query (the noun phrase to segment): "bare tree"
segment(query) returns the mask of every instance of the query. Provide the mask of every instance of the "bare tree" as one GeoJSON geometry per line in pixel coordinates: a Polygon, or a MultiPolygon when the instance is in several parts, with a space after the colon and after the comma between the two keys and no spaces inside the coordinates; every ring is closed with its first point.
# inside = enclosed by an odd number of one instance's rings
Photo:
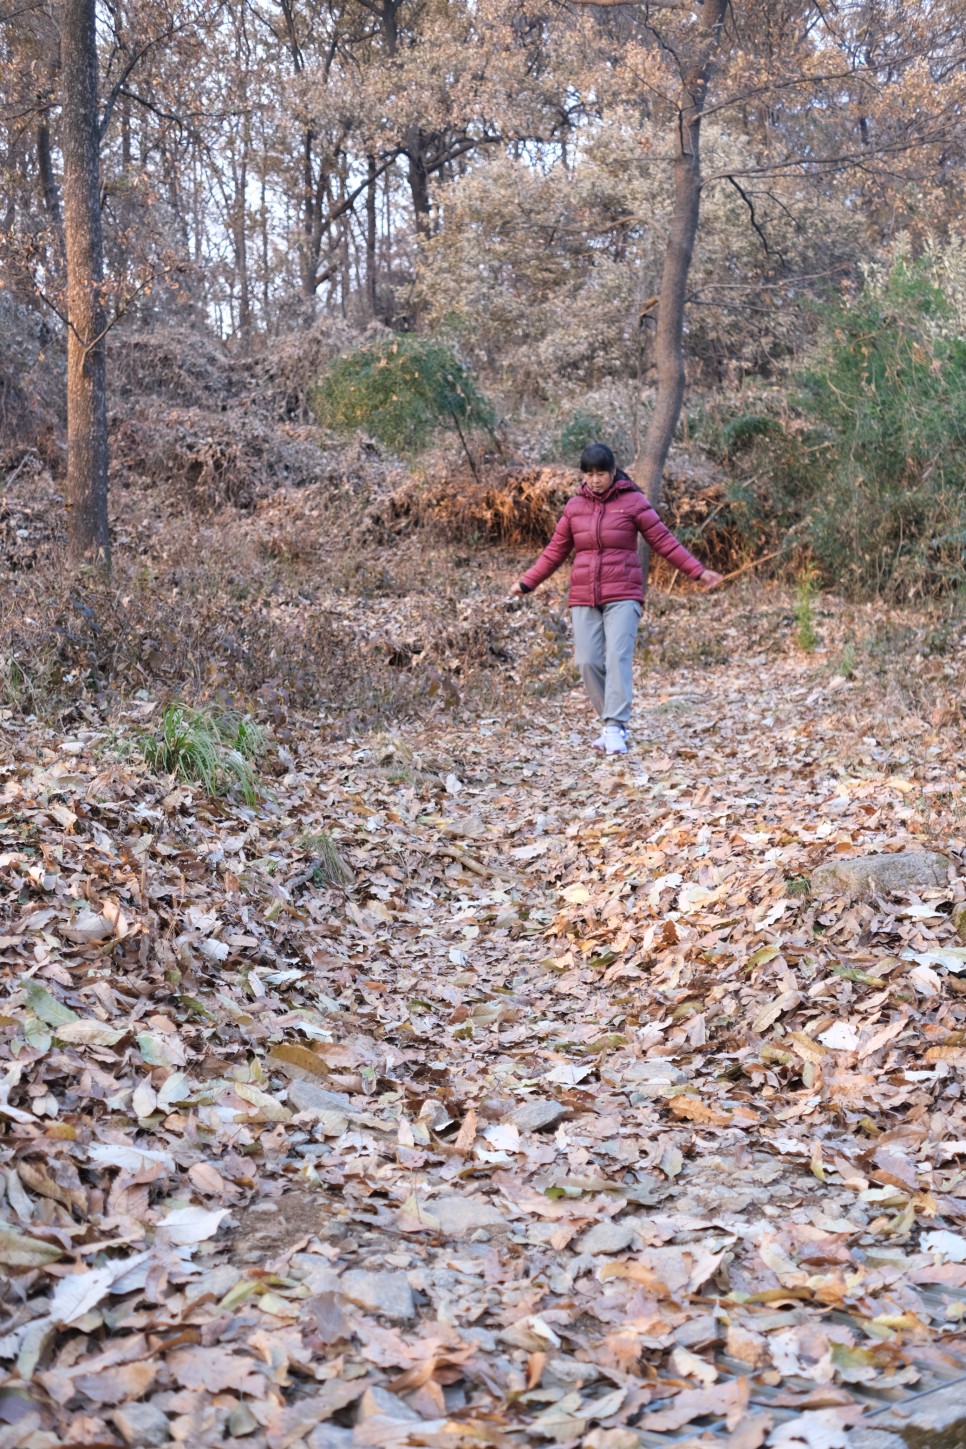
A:
{"type": "Polygon", "coordinates": [[[108,454],[106,388],[105,310],[103,296],[103,250],[100,205],[99,166],[98,64],[96,41],[95,0],[63,0],[61,23],[61,53],[63,72],[63,131],[64,191],[63,204],[67,276],[67,487],[70,551],[75,563],[88,563],[106,571],[111,567],[108,515],[108,454]]]}

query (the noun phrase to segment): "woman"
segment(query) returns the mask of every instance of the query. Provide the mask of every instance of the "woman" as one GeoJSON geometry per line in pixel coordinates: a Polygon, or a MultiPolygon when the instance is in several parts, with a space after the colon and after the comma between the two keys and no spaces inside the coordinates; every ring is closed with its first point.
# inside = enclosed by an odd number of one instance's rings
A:
{"type": "Polygon", "coordinates": [[[618,469],[612,450],[599,442],[584,449],[580,461],[582,488],[567,504],[548,545],[531,569],[509,590],[511,595],[529,594],[575,552],[569,595],[574,637],[575,661],[592,704],[603,722],[603,729],[593,746],[611,755],[627,752],[627,723],[631,710],[633,649],[644,598],[644,583],[637,550],[638,534],[642,535],[651,548],[707,590],[723,582],[720,574],[704,567],[664,525],[651,505],[626,473],[618,469]]]}

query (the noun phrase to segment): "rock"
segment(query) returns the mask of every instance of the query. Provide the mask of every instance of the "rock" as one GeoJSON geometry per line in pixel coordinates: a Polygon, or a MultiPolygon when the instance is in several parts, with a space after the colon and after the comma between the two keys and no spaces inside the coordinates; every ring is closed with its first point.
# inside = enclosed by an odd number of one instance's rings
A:
{"type": "Polygon", "coordinates": [[[258,1431],[260,1425],[246,1402],[242,1400],[229,1414],[227,1425],[229,1436],[236,1438],[246,1437],[258,1431]]]}
{"type": "Polygon", "coordinates": [[[688,1074],[665,1058],[651,1058],[632,1063],[621,1073],[620,1086],[625,1091],[633,1090],[630,1097],[631,1105],[639,1105],[643,1102],[667,1095],[671,1088],[688,1081],[688,1074]]]}
{"type": "Polygon", "coordinates": [[[353,1444],[353,1431],[326,1423],[318,1426],[312,1430],[306,1441],[309,1449],[350,1449],[353,1444]]]}
{"type": "Polygon", "coordinates": [[[480,1197],[471,1196],[461,1197],[454,1196],[432,1199],[427,1205],[428,1213],[439,1222],[439,1231],[447,1235],[460,1236],[480,1228],[507,1228],[507,1217],[498,1207],[480,1197]]]}
{"type": "Polygon", "coordinates": [[[395,1421],[422,1422],[420,1415],[395,1394],[384,1388],[376,1386],[367,1389],[360,1400],[357,1420],[362,1421],[378,1416],[395,1421]]]}
{"type": "Polygon", "coordinates": [[[152,1446],[169,1443],[171,1439],[168,1416],[152,1403],[144,1401],[128,1403],[112,1412],[110,1418],[127,1445],[152,1446]]]}
{"type": "Polygon", "coordinates": [[[949,862],[945,855],[923,850],[910,850],[897,853],[857,857],[827,862],[812,873],[811,884],[813,896],[841,894],[853,899],[880,893],[915,891],[947,885],[949,862]]]}
{"type": "Polygon", "coordinates": [[[310,1081],[294,1080],[289,1083],[287,1096],[289,1104],[298,1112],[307,1112],[316,1114],[333,1112],[346,1113],[351,1111],[351,1101],[347,1094],[327,1090],[310,1081]]]}
{"type": "Polygon", "coordinates": [[[577,1241],[576,1246],[579,1252],[594,1255],[621,1252],[630,1246],[635,1236],[635,1223],[631,1221],[619,1222],[608,1220],[594,1225],[577,1241]]]}
{"type": "Polygon", "coordinates": [[[847,1439],[848,1449],[909,1449],[904,1440],[895,1434],[869,1428],[860,1428],[848,1435],[847,1439]]]}
{"type": "Polygon", "coordinates": [[[632,1430],[625,1428],[614,1428],[610,1429],[596,1428],[585,1436],[582,1442],[586,1449],[638,1449],[642,1442],[641,1436],[632,1430]]]}
{"type": "Polygon", "coordinates": [[[961,905],[953,909],[951,920],[956,931],[957,936],[961,942],[966,943],[966,905],[961,905]]]}
{"type": "Polygon", "coordinates": [[[538,1131],[550,1128],[569,1115],[569,1109],[552,1099],[531,1099],[509,1114],[505,1120],[517,1127],[519,1131],[538,1131]]]}
{"type": "Polygon", "coordinates": [[[379,1272],[357,1269],[352,1269],[342,1274],[338,1281],[338,1291],[352,1302],[365,1309],[395,1320],[408,1320],[415,1317],[416,1309],[408,1278],[404,1272],[379,1272]]]}
{"type": "Polygon", "coordinates": [[[900,1445],[905,1449],[961,1449],[966,1442],[966,1399],[961,1381],[917,1396],[868,1418],[861,1427],[848,1435],[848,1449],[896,1449],[900,1445]]]}

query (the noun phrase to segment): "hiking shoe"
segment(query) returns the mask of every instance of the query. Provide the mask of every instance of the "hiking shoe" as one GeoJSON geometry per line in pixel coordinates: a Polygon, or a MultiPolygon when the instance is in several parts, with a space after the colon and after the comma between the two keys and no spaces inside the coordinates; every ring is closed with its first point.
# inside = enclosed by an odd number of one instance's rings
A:
{"type": "Polygon", "coordinates": [[[607,735],[605,727],[597,738],[592,743],[592,748],[601,751],[605,751],[607,747],[607,735]]]}
{"type": "Polygon", "coordinates": [[[604,743],[603,747],[608,755],[622,754],[627,752],[626,732],[620,724],[607,724],[604,729],[602,737],[604,743]]]}

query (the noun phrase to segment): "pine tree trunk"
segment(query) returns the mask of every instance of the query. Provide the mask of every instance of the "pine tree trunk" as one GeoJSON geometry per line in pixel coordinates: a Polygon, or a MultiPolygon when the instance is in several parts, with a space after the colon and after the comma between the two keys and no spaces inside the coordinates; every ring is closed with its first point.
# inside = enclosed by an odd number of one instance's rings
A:
{"type": "Polygon", "coordinates": [[[68,352],[67,361],[67,488],[70,551],[74,563],[89,563],[107,572],[111,566],[108,518],[108,460],[106,386],[105,312],[102,293],[103,259],[100,201],[95,0],[63,0],[62,18],[64,210],[67,274],[68,352]]]}
{"type": "MultiPolygon", "coordinates": [[[[698,13],[703,40],[691,64],[683,66],[673,165],[674,198],[660,291],[654,351],[657,379],[657,394],[638,466],[638,482],[656,508],[660,503],[664,468],[679,420],[685,391],[685,370],[683,336],[688,277],[698,228],[701,186],[700,135],[703,105],[717,56],[728,0],[704,0],[698,13]]],[[[642,540],[639,548],[646,583],[651,553],[642,540]]]]}

